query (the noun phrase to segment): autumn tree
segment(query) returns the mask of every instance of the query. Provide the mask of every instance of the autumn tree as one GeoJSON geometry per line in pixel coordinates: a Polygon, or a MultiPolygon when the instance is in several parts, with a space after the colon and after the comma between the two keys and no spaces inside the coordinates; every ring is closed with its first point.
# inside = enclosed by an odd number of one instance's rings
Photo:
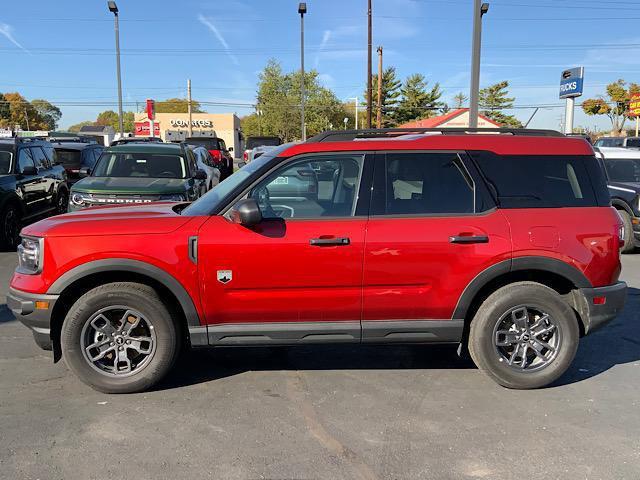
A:
{"type": "Polygon", "coordinates": [[[400,89],[400,99],[393,116],[394,120],[397,124],[402,124],[413,120],[432,117],[446,105],[440,101],[442,94],[439,83],[437,83],[430,89],[428,89],[428,82],[422,74],[413,74],[406,78],[400,89]]]}
{"type": "Polygon", "coordinates": [[[487,117],[505,127],[509,127],[522,128],[522,123],[514,116],[505,114],[502,110],[511,109],[516,98],[508,96],[508,81],[503,81],[480,90],[479,95],[479,106],[481,110],[481,114],[487,117]]]}
{"type": "MultiPolygon", "coordinates": [[[[155,104],[155,109],[156,113],[188,113],[188,100],[181,98],[172,98],[162,101],[157,101],[155,104]]],[[[199,102],[192,100],[191,103],[192,109],[192,113],[204,113],[200,106],[199,102]]]]}
{"type": "Polygon", "coordinates": [[[611,122],[613,135],[619,135],[623,128],[626,120],[629,118],[629,103],[631,95],[636,93],[640,93],[640,85],[633,83],[628,84],[622,78],[606,86],[606,97],[602,96],[584,100],[582,104],[583,111],[588,115],[606,115],[611,122]]]}

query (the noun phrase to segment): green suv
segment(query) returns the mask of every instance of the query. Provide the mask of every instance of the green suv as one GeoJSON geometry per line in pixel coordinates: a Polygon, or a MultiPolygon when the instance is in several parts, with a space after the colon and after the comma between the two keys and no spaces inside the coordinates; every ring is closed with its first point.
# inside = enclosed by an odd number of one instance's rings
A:
{"type": "Polygon", "coordinates": [[[129,143],[108,148],[104,150],[92,171],[86,168],[80,170],[81,180],[72,186],[69,202],[69,211],[100,205],[121,205],[150,203],[156,201],[191,201],[200,197],[206,190],[206,172],[198,169],[195,157],[186,144],[140,143],[129,143]]]}

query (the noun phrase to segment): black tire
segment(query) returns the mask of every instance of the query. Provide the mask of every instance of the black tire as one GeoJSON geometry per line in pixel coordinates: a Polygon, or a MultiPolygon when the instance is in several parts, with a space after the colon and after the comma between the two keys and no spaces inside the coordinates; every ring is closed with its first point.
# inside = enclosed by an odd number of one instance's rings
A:
{"type": "Polygon", "coordinates": [[[633,253],[634,249],[635,251],[634,240],[633,227],[630,215],[624,210],[617,210],[622,220],[624,227],[624,245],[621,249],[620,252],[624,254],[633,253]]]}
{"type": "MultiPolygon", "coordinates": [[[[471,323],[469,338],[469,352],[476,365],[499,384],[507,388],[520,389],[532,389],[547,386],[559,378],[568,368],[575,357],[579,340],[579,329],[575,313],[569,305],[563,301],[559,294],[550,288],[534,282],[518,282],[499,289],[488,297],[481,305],[471,323]],[[555,334],[559,335],[559,342],[550,357],[548,365],[543,363],[538,369],[524,370],[508,364],[508,359],[501,354],[496,340],[498,324],[513,310],[521,309],[524,305],[528,309],[541,311],[549,315],[556,327],[555,334]]],[[[525,359],[528,354],[535,354],[533,347],[522,346],[525,359]]],[[[536,341],[527,335],[526,339],[532,342],[536,341]]],[[[536,347],[540,349],[540,344],[536,342],[536,347]]]]}
{"type": "Polygon", "coordinates": [[[20,234],[22,223],[22,217],[21,212],[17,205],[13,203],[10,203],[3,208],[0,217],[0,233],[2,246],[6,249],[15,251],[20,241],[20,234]]]}
{"type": "Polygon", "coordinates": [[[58,194],[56,201],[56,215],[61,214],[67,213],[68,209],[69,195],[66,189],[61,189],[58,194]]]}
{"type": "Polygon", "coordinates": [[[66,364],[84,383],[99,391],[106,393],[130,393],[144,391],[156,384],[166,375],[174,363],[179,353],[180,346],[178,331],[169,311],[155,290],[146,285],[129,282],[118,282],[101,285],[87,292],[76,301],[69,311],[62,326],[61,337],[62,354],[66,364]],[[134,309],[142,315],[155,333],[154,349],[147,360],[139,369],[123,375],[106,372],[95,366],[84,353],[82,345],[84,328],[90,327],[90,321],[100,311],[118,306],[134,309]]]}

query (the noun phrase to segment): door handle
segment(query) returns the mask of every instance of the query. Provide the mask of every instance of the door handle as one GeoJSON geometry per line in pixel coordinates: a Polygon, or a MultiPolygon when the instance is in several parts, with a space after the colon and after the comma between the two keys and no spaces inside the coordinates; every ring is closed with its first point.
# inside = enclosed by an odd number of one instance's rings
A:
{"type": "Polygon", "coordinates": [[[346,246],[350,244],[350,239],[347,237],[333,237],[331,238],[313,238],[309,240],[310,245],[315,246],[346,246]]]}
{"type": "Polygon", "coordinates": [[[449,239],[450,243],[463,244],[485,243],[489,243],[489,237],[485,235],[474,235],[472,236],[451,236],[449,239]]]}

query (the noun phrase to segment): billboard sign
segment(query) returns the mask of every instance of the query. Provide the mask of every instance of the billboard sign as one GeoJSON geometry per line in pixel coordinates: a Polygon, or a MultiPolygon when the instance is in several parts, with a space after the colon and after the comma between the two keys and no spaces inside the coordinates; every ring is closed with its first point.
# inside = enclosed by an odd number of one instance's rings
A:
{"type": "Polygon", "coordinates": [[[640,94],[636,93],[636,94],[631,95],[630,99],[629,110],[629,116],[633,116],[637,117],[640,116],[640,94]]]}
{"type": "Polygon", "coordinates": [[[584,67],[578,67],[570,69],[564,70],[561,75],[559,97],[561,99],[577,97],[581,96],[583,93],[583,87],[584,67]]]}
{"type": "MultiPolygon", "coordinates": [[[[135,122],[134,124],[135,136],[150,136],[150,129],[149,122],[145,121],[143,122],[135,122]]],[[[154,137],[160,137],[160,123],[155,121],[154,126],[154,137]]]]}

